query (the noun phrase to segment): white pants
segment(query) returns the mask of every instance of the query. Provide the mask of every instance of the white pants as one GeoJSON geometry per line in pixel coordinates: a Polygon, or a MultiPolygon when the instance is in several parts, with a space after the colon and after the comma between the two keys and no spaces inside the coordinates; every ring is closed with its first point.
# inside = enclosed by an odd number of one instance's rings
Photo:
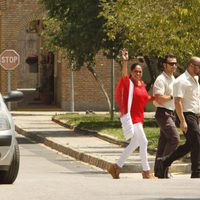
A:
{"type": "Polygon", "coordinates": [[[137,124],[133,124],[134,128],[134,135],[131,139],[129,145],[125,148],[118,161],[117,160],[117,165],[122,168],[126,160],[131,154],[133,152],[139,147],[139,149],[142,165],[142,169],[145,171],[150,170],[150,168],[147,156],[147,146],[148,142],[145,134],[144,131],[142,123],[135,123],[137,124]]]}

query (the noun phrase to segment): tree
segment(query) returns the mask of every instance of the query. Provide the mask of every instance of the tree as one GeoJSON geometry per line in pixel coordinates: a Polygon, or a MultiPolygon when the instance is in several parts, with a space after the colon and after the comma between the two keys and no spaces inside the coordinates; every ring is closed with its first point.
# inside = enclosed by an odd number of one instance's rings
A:
{"type": "Polygon", "coordinates": [[[48,10],[49,18],[44,21],[46,26],[44,34],[45,38],[49,41],[48,44],[52,48],[57,49],[55,50],[61,49],[65,51],[67,56],[69,60],[74,66],[73,70],[78,70],[85,65],[92,74],[99,85],[105,96],[107,100],[110,111],[111,111],[111,105],[110,101],[101,81],[99,79],[95,71],[95,56],[102,48],[105,42],[108,38],[103,30],[104,21],[103,17],[98,17],[101,10],[100,5],[98,1],[90,0],[78,0],[74,1],[68,0],[63,1],[61,0],[41,0],[47,10],[48,10]]]}
{"type": "Polygon", "coordinates": [[[50,23],[57,23],[57,28],[56,29],[51,36],[51,41],[55,45],[63,48],[66,50],[70,60],[73,60],[77,69],[79,69],[86,63],[90,63],[94,62],[94,57],[101,48],[102,42],[102,38],[106,37],[106,35],[103,31],[102,26],[104,22],[103,18],[97,18],[101,10],[99,6],[98,1],[90,0],[78,0],[74,1],[68,0],[40,0],[45,6],[48,11],[49,16],[54,19],[50,23]]]}
{"type": "Polygon", "coordinates": [[[148,90],[158,74],[160,59],[166,54],[170,52],[176,55],[180,64],[178,68],[179,73],[182,72],[185,64],[192,55],[199,55],[200,51],[199,46],[200,39],[199,35],[200,27],[198,26],[200,19],[199,15],[200,9],[200,0],[194,0],[190,1],[184,0],[171,0],[167,1],[155,0],[143,0],[139,1],[133,0],[125,1],[127,0],[100,0],[103,11],[99,14],[105,18],[104,30],[109,38],[110,40],[115,40],[121,32],[123,40],[121,46],[126,47],[129,51],[130,56],[135,57],[140,55],[144,56],[148,68],[150,73],[151,79],[148,85],[148,90]],[[157,70],[156,71],[150,60],[156,60],[158,60],[157,70]]]}
{"type": "Polygon", "coordinates": [[[133,0],[77,0],[73,1],[69,0],[41,0],[48,11],[49,16],[55,20],[57,26],[53,32],[52,38],[51,42],[55,45],[66,49],[69,56],[76,64],[77,69],[82,67],[84,63],[90,63],[94,62],[94,56],[102,49],[108,56],[115,51],[115,57],[119,56],[119,50],[123,47],[127,47],[131,52],[132,56],[142,55],[161,56],[169,52],[174,52],[182,62],[190,56],[199,54],[199,47],[200,41],[199,32],[200,28],[199,24],[200,20],[199,14],[200,8],[200,0],[194,0],[189,1],[185,0],[170,0],[166,1],[158,0],[143,0],[139,1],[133,0]]]}
{"type": "Polygon", "coordinates": [[[178,60],[183,63],[192,55],[199,55],[199,44],[200,40],[199,35],[199,31],[200,27],[198,25],[200,20],[199,16],[200,6],[200,0],[194,0],[189,1],[185,0],[171,0],[167,1],[155,0],[144,0],[140,1],[132,0],[127,1],[125,0],[119,0],[113,1],[101,0],[101,4],[103,8],[101,14],[104,18],[106,22],[104,25],[107,36],[111,39],[115,39],[118,32],[123,32],[125,40],[123,41],[123,45],[130,49],[133,55],[162,56],[169,52],[172,52],[178,56],[178,60]]]}
{"type": "Polygon", "coordinates": [[[90,68],[93,67],[93,75],[96,79],[94,68],[95,64],[95,56],[101,49],[108,57],[114,55],[115,59],[120,62],[119,56],[121,47],[126,47],[129,51],[130,57],[144,56],[150,70],[152,78],[151,82],[153,82],[155,76],[154,69],[151,65],[151,58],[157,59],[170,52],[174,53],[177,57],[181,65],[187,61],[191,55],[199,55],[200,45],[200,39],[199,35],[200,31],[199,23],[200,19],[199,15],[200,11],[200,0],[170,0],[166,1],[158,0],[82,0],[40,0],[45,6],[48,12],[50,19],[46,21],[52,26],[47,26],[46,30],[49,36],[50,44],[57,48],[63,48],[67,53],[68,59],[73,63],[76,69],[80,69],[84,64],[90,68]]]}

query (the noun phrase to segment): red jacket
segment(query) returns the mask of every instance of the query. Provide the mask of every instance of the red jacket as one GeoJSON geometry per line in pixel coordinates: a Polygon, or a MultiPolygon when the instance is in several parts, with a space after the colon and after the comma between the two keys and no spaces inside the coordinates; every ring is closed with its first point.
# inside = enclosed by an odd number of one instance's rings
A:
{"type": "MultiPolygon", "coordinates": [[[[137,123],[139,122],[143,123],[144,119],[144,109],[146,105],[147,101],[153,101],[154,99],[153,97],[149,96],[147,91],[146,90],[144,82],[140,82],[143,84],[139,85],[136,85],[134,84],[133,94],[132,99],[130,112],[132,120],[133,123],[137,123]]],[[[129,91],[130,85],[130,81],[131,81],[128,76],[121,78],[118,83],[115,90],[115,100],[117,105],[118,105],[121,115],[128,113],[128,102],[130,90],[129,91]]]]}

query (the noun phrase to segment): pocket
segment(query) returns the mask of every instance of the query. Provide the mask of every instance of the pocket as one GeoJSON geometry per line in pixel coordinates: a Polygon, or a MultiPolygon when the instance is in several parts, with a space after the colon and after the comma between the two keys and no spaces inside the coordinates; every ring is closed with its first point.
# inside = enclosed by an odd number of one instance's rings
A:
{"type": "Polygon", "coordinates": [[[169,112],[165,111],[164,113],[166,117],[170,117],[171,115],[169,112]]]}

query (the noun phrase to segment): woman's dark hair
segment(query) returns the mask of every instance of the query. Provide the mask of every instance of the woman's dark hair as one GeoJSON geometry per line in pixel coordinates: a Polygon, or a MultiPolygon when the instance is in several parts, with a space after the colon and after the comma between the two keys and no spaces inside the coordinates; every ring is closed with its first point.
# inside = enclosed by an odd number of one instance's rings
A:
{"type": "Polygon", "coordinates": [[[131,66],[131,71],[135,69],[138,64],[139,66],[139,63],[133,63],[131,66]]]}
{"type": "MultiPolygon", "coordinates": [[[[131,66],[131,71],[133,71],[136,67],[136,66],[140,65],[139,66],[141,65],[138,63],[133,63],[131,66]]],[[[129,77],[131,80],[132,75],[131,77],[131,73],[129,77]]]]}

